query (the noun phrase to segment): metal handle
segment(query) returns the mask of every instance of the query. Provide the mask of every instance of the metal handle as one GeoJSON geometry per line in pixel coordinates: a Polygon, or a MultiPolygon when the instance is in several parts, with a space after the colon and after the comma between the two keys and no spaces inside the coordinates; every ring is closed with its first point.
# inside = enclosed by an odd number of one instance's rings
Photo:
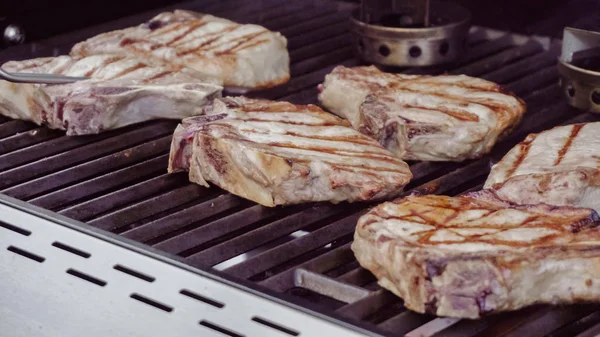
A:
{"type": "Polygon", "coordinates": [[[47,74],[25,73],[10,73],[0,68],[0,79],[2,79],[10,82],[23,83],[33,83],[56,84],[62,84],[75,82],[77,81],[89,79],[88,77],[74,77],[61,75],[47,74]]]}

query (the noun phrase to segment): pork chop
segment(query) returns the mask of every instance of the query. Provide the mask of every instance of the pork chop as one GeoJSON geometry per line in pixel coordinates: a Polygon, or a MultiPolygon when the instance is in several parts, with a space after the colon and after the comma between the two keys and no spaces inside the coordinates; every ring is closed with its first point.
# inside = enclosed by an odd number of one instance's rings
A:
{"type": "Polygon", "coordinates": [[[293,204],[306,202],[329,201],[333,203],[377,200],[397,196],[412,177],[407,164],[394,156],[375,141],[350,128],[347,122],[312,105],[296,105],[286,102],[276,102],[239,97],[214,100],[212,107],[205,109],[205,115],[184,119],[174,132],[168,172],[189,171],[190,181],[208,187],[208,181],[230,192],[266,206],[293,204]]]}
{"type": "Polygon", "coordinates": [[[359,219],[352,248],[360,264],[376,276],[380,285],[401,297],[408,308],[420,313],[467,318],[479,318],[483,315],[522,308],[534,304],[565,304],[586,301],[600,302],[600,219],[594,210],[541,204],[529,206],[516,206],[501,202],[491,191],[485,191],[461,197],[433,196],[412,196],[377,206],[359,219]]]}
{"type": "Polygon", "coordinates": [[[66,56],[7,62],[2,66],[6,71],[17,72],[60,74],[71,76],[86,76],[92,79],[61,85],[47,85],[15,83],[0,80],[0,114],[13,118],[26,120],[55,129],[66,130],[67,135],[93,134],[157,118],[180,119],[202,113],[202,108],[216,97],[220,97],[222,89],[217,80],[189,69],[172,65],[151,65],[136,58],[111,55],[100,55],[77,59],[66,56]]]}
{"type": "Polygon", "coordinates": [[[531,134],[522,142],[509,151],[500,161],[493,166],[484,187],[495,190],[501,199],[521,204],[545,203],[555,205],[566,205],[592,208],[600,212],[600,122],[592,123],[561,126],[536,134],[531,134]]]}
{"type": "Polygon", "coordinates": [[[137,26],[101,34],[75,45],[71,51],[71,56],[86,56],[96,54],[125,54],[182,65],[221,79],[226,87],[253,89],[269,88],[287,82],[289,78],[289,57],[286,38],[279,33],[270,31],[258,25],[248,24],[242,25],[229,20],[189,11],[176,10],[172,12],[163,12],[145,23],[137,26]]]}
{"type": "Polygon", "coordinates": [[[447,161],[460,161],[477,158],[489,152],[498,140],[510,132],[519,124],[526,109],[523,101],[494,83],[484,80],[463,75],[442,75],[438,76],[410,75],[385,73],[372,66],[351,68],[339,66],[327,75],[323,84],[319,86],[319,99],[322,105],[332,112],[349,120],[355,129],[376,139],[385,147],[401,158],[408,160],[447,161]]]}

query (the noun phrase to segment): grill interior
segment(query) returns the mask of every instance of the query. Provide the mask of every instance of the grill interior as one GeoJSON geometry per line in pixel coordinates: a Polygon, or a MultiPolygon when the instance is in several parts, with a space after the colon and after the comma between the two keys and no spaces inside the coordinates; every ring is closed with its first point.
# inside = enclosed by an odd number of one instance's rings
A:
{"type": "MultiPolygon", "coordinates": [[[[248,280],[274,291],[287,294],[300,303],[310,302],[326,314],[342,316],[377,333],[392,336],[513,336],[591,336],[600,330],[600,306],[586,304],[566,307],[532,307],[518,312],[496,315],[477,321],[439,319],[407,311],[398,298],[378,287],[373,276],[359,266],[349,248],[356,220],[369,205],[321,204],[266,208],[227,193],[215,187],[208,189],[189,183],[185,173],[166,175],[170,139],[177,121],[149,122],[94,136],[73,137],[28,123],[0,117],[0,192],[181,257],[191,266],[217,269],[233,277],[248,280]]],[[[406,191],[454,195],[481,188],[491,165],[525,136],[557,125],[600,120],[597,115],[577,112],[566,105],[559,90],[556,63],[559,45],[550,41],[476,28],[470,34],[468,54],[461,63],[446,69],[406,69],[406,73],[461,73],[501,83],[524,99],[528,106],[528,112],[519,128],[495,147],[492,153],[480,159],[459,163],[410,162],[414,178],[406,191]]],[[[299,104],[316,103],[316,85],[337,65],[359,65],[352,52],[347,21],[352,4],[335,2],[265,0],[259,1],[209,0],[181,4],[171,8],[184,8],[217,15],[240,22],[261,24],[286,36],[291,56],[291,80],[285,85],[250,96],[290,101],[299,104]]],[[[153,11],[40,42],[6,50],[0,53],[2,61],[68,53],[73,43],[101,32],[138,24],[160,11],[153,11]]]]}

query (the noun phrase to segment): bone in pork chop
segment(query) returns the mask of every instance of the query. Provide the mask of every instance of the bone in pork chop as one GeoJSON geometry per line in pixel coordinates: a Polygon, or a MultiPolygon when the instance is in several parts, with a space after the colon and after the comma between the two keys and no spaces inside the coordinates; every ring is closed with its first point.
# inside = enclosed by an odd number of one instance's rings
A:
{"type": "Polygon", "coordinates": [[[204,105],[211,103],[212,98],[221,96],[222,87],[218,85],[219,81],[197,72],[177,66],[165,65],[150,65],[136,58],[112,55],[101,55],[75,59],[67,56],[8,62],[3,65],[3,69],[13,72],[46,73],[88,77],[92,79],[61,85],[49,85],[14,83],[0,80],[0,114],[13,118],[27,120],[56,129],[66,130],[67,135],[93,134],[157,118],[180,119],[202,113],[204,105]]]}
{"type": "Polygon", "coordinates": [[[520,122],[525,111],[524,102],[495,83],[463,75],[448,75],[432,76],[395,74],[385,73],[372,66],[350,68],[339,66],[327,75],[323,84],[319,86],[319,99],[323,106],[334,113],[349,120],[354,128],[376,139],[385,147],[401,158],[408,160],[449,161],[460,161],[479,157],[489,152],[499,138],[513,130],[520,122]]]}
{"type": "Polygon", "coordinates": [[[522,142],[509,151],[500,161],[493,166],[484,187],[495,190],[501,199],[521,204],[528,204],[545,203],[555,205],[567,205],[581,207],[588,207],[600,212],[600,123],[588,123],[556,127],[538,134],[531,134],[522,142]]]}
{"type": "Polygon", "coordinates": [[[377,206],[359,219],[352,248],[360,264],[376,276],[380,285],[401,297],[408,308],[417,312],[445,316],[478,318],[486,314],[517,309],[537,303],[564,304],[586,301],[600,302],[600,219],[594,210],[541,204],[529,206],[517,206],[502,202],[491,192],[485,191],[462,197],[432,196],[412,196],[377,206]]]}
{"type": "Polygon", "coordinates": [[[101,34],[75,45],[71,52],[71,56],[85,56],[95,54],[123,54],[134,55],[150,60],[159,60],[182,65],[221,79],[226,87],[232,87],[240,89],[256,89],[272,87],[287,82],[289,78],[289,55],[287,49],[287,40],[280,33],[272,32],[258,25],[248,24],[242,25],[222,18],[186,11],[176,10],[172,12],[163,12],[146,23],[138,26],[101,34]]]}
{"type": "Polygon", "coordinates": [[[175,131],[170,154],[169,172],[189,171],[190,181],[209,187],[208,181],[230,192],[267,206],[323,201],[339,202],[344,201],[364,201],[377,200],[397,196],[413,176],[405,162],[395,157],[375,141],[350,128],[347,122],[312,105],[296,105],[289,103],[240,98],[216,99],[206,115],[184,119],[175,131]]]}

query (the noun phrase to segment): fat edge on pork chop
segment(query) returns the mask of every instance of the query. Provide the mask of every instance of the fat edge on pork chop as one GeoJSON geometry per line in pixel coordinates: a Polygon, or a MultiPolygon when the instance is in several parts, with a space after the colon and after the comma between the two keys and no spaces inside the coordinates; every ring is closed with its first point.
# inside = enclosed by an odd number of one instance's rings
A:
{"type": "Polygon", "coordinates": [[[481,79],[462,75],[441,75],[437,76],[393,74],[380,71],[375,66],[350,68],[339,66],[326,76],[323,84],[319,85],[319,100],[324,107],[336,114],[349,120],[355,129],[378,140],[382,145],[401,158],[407,160],[446,161],[461,161],[480,157],[489,152],[499,139],[510,133],[520,122],[526,110],[525,102],[495,83],[481,79]]]}
{"type": "Polygon", "coordinates": [[[312,105],[296,105],[286,102],[275,102],[238,97],[234,98],[216,99],[206,115],[184,119],[175,131],[170,154],[169,172],[189,171],[190,181],[209,187],[208,181],[230,192],[266,206],[270,206],[325,201],[336,203],[343,201],[366,201],[377,200],[398,196],[412,177],[407,164],[394,156],[373,140],[350,128],[347,122],[312,105]]]}
{"type": "Polygon", "coordinates": [[[492,192],[484,191],[461,197],[433,196],[411,196],[377,206],[359,219],[352,248],[360,264],[376,276],[380,285],[401,297],[408,308],[419,313],[474,319],[488,314],[518,309],[535,304],[566,304],[589,301],[600,302],[600,219],[593,209],[543,205],[521,206],[502,202],[492,192]]]}
{"type": "Polygon", "coordinates": [[[67,84],[53,85],[14,83],[0,80],[0,114],[16,119],[26,120],[55,129],[65,130],[67,135],[81,135],[92,134],[158,118],[173,119],[180,119],[202,113],[203,107],[211,102],[214,97],[221,97],[222,88],[217,80],[180,66],[168,65],[151,65],[137,58],[112,55],[96,55],[82,58],[74,58],[67,56],[50,57],[21,61],[11,61],[4,64],[3,69],[13,72],[44,73],[90,77],[91,79],[67,84]]]}
{"type": "Polygon", "coordinates": [[[71,51],[71,56],[85,56],[95,54],[120,54],[135,55],[150,61],[157,60],[182,65],[220,79],[228,90],[244,91],[251,89],[265,89],[285,83],[289,80],[289,54],[287,50],[287,39],[279,33],[270,31],[261,26],[252,24],[239,24],[229,20],[205,14],[182,10],[161,13],[147,22],[137,26],[101,34],[76,44],[71,51]]]}

